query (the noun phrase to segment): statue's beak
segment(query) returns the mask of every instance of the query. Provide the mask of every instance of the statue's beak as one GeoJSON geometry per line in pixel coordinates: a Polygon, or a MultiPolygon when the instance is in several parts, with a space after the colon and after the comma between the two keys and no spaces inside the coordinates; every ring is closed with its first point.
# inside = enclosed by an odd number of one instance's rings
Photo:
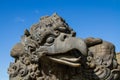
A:
{"type": "Polygon", "coordinates": [[[87,48],[85,43],[82,39],[73,37],[69,37],[63,40],[60,40],[59,38],[54,42],[54,46],[53,44],[50,48],[49,46],[48,52],[50,53],[47,53],[48,57],[49,58],[54,61],[58,63],[59,63],[67,65],[74,67],[80,67],[81,63],[80,64],[81,58],[81,54],[83,56],[87,56],[87,48]],[[75,57],[75,54],[77,53],[79,56],[75,57]],[[71,57],[71,52],[73,54],[71,57]],[[74,52],[75,51],[76,51],[78,52],[74,52]]]}
{"type": "Polygon", "coordinates": [[[47,51],[51,54],[50,55],[61,53],[60,54],[64,53],[63,54],[69,51],[74,50],[78,50],[82,55],[87,56],[87,47],[85,43],[82,39],[73,37],[69,37],[64,40],[65,41],[57,40],[55,41],[53,46],[51,47],[53,48],[47,49],[50,51],[47,51]]]}

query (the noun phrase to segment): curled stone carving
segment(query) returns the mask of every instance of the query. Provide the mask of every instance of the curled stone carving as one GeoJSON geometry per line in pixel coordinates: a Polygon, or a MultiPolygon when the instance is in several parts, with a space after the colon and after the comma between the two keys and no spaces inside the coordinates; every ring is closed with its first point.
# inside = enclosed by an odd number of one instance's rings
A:
{"type": "Polygon", "coordinates": [[[10,63],[10,65],[8,69],[9,79],[12,80],[120,80],[120,66],[117,61],[116,59],[115,46],[111,43],[98,38],[92,38],[92,37],[84,39],[74,37],[76,36],[76,32],[73,31],[65,21],[65,20],[56,14],[51,15],[53,16],[45,16],[40,19],[40,22],[34,25],[28,30],[26,29],[23,36],[22,35],[21,41],[14,46],[11,51],[11,56],[16,60],[12,63],[10,63]]]}

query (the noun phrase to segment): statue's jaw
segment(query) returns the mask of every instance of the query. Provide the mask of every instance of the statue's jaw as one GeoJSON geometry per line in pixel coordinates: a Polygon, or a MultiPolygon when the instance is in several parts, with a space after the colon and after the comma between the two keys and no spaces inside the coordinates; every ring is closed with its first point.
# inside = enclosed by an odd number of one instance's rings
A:
{"type": "MultiPolygon", "coordinates": [[[[77,61],[73,62],[74,61],[71,62],[72,59],[65,58],[63,59],[59,59],[51,57],[48,58],[50,59],[58,63],[59,63],[71,66],[72,67],[80,67],[81,64],[76,62],[77,61]],[[65,59],[66,59],[66,60],[65,61],[65,59]]],[[[77,58],[73,58],[73,60],[79,60],[77,58]]]]}
{"type": "Polygon", "coordinates": [[[72,53],[70,52],[75,52],[73,51],[69,52],[71,53],[68,52],[64,54],[61,54],[48,56],[47,57],[51,60],[57,63],[67,65],[73,67],[80,67],[81,63],[80,62],[81,56],[79,54],[81,53],[72,53]],[[75,54],[78,54],[76,57],[75,54]]]}

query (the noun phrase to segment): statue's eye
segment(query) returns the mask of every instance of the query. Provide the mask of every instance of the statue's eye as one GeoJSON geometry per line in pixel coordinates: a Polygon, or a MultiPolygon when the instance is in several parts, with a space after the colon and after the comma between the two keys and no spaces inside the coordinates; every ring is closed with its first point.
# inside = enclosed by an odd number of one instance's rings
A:
{"type": "Polygon", "coordinates": [[[47,38],[46,43],[53,43],[54,41],[54,37],[51,37],[51,36],[47,38]]]}

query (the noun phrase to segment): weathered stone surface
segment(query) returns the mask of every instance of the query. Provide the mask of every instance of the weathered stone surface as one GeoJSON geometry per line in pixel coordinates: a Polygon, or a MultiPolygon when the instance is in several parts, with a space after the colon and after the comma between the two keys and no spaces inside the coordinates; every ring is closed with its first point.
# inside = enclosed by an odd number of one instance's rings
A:
{"type": "Polygon", "coordinates": [[[117,57],[117,61],[120,65],[120,51],[118,54],[117,52],[116,59],[117,57]]]}
{"type": "Polygon", "coordinates": [[[8,68],[9,78],[11,80],[120,80],[120,67],[116,59],[115,48],[113,44],[98,38],[92,38],[92,37],[84,39],[78,38],[75,37],[76,33],[69,26],[65,21],[65,20],[60,17],[56,14],[51,15],[53,16],[45,16],[41,18],[39,23],[34,25],[29,29],[31,30],[25,30],[24,34],[21,39],[21,42],[17,43],[12,49],[11,52],[11,56],[16,60],[12,63],[10,63],[10,67],[8,68]]]}

